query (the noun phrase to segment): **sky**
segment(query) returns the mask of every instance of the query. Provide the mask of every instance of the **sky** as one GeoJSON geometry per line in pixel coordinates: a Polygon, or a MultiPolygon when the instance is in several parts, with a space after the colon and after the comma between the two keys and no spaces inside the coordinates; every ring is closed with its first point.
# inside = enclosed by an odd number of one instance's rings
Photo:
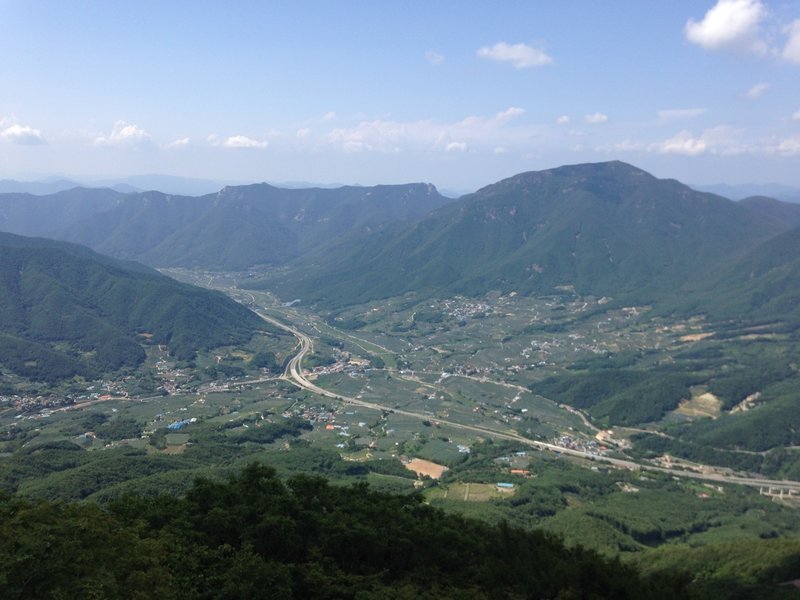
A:
{"type": "Polygon", "coordinates": [[[696,184],[780,183],[800,187],[800,0],[659,0],[479,2],[475,1],[203,1],[0,0],[0,179],[32,180],[50,176],[97,179],[157,173],[229,182],[292,181],[357,184],[429,182],[446,189],[469,191],[521,172],[578,163],[623,159],[654,174],[696,184]]]}

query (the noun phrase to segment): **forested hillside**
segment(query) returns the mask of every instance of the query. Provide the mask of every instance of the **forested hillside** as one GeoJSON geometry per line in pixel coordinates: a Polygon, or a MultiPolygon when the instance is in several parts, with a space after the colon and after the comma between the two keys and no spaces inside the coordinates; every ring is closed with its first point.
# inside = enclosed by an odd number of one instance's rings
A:
{"type": "Polygon", "coordinates": [[[199,350],[247,340],[259,329],[266,329],[267,325],[253,313],[221,294],[182,284],[141,265],[113,260],[76,245],[0,233],[0,334],[3,338],[1,364],[19,375],[41,381],[55,381],[77,374],[86,376],[137,364],[144,359],[143,343],[166,345],[171,354],[182,359],[191,358],[199,350]]]}
{"type": "Polygon", "coordinates": [[[405,293],[478,295],[493,290],[531,294],[548,294],[566,286],[583,295],[608,296],[622,302],[649,303],[682,289],[770,238],[792,227],[773,213],[766,215],[718,196],[697,192],[674,180],[661,180],[626,163],[611,162],[560,167],[545,171],[525,173],[500,181],[445,207],[411,225],[378,232],[300,262],[298,268],[276,284],[287,298],[303,297],[330,305],[341,306],[405,293]]]}
{"type": "Polygon", "coordinates": [[[225,484],[199,479],[184,498],[129,496],[106,507],[90,504],[36,503],[8,496],[0,497],[0,588],[5,598],[83,597],[122,598],[150,597],[169,598],[554,598],[559,597],[632,598],[685,596],[685,581],[662,574],[657,580],[645,580],[632,569],[581,548],[567,549],[556,539],[542,532],[526,532],[506,526],[492,526],[446,514],[423,504],[420,496],[393,496],[372,492],[365,485],[333,486],[319,478],[297,476],[284,485],[270,468],[253,465],[225,484]]]}

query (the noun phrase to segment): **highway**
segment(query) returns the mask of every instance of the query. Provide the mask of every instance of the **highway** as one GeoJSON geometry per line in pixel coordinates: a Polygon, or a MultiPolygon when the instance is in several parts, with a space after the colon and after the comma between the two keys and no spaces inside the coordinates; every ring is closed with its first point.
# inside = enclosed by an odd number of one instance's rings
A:
{"type": "MultiPolygon", "coordinates": [[[[643,470],[663,473],[679,477],[762,488],[769,487],[790,490],[800,493],[800,481],[777,480],[729,475],[716,472],[698,472],[664,467],[622,459],[593,454],[586,452],[526,438],[512,430],[502,431],[478,425],[469,425],[436,418],[435,421],[452,428],[471,432],[498,439],[514,441],[539,450],[545,450],[560,454],[592,460],[631,470],[643,470]]],[[[302,364],[304,356],[313,350],[313,341],[310,336],[268,315],[256,311],[261,318],[275,326],[293,334],[298,340],[299,351],[289,360],[281,378],[292,383],[298,387],[321,396],[352,405],[375,410],[398,414],[425,421],[432,420],[430,415],[396,408],[341,395],[325,389],[308,380],[303,373],[302,364]]]]}

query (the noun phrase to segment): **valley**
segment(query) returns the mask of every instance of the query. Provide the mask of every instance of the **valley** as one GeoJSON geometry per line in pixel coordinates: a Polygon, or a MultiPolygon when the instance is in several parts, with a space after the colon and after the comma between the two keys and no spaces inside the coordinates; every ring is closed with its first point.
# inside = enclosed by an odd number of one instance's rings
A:
{"type": "MultiPolygon", "coordinates": [[[[646,275],[662,258],[646,249],[633,258],[621,238],[592,238],[586,227],[564,238],[575,222],[553,226],[549,196],[552,186],[584,182],[582,171],[621,178],[635,197],[677,188],[619,163],[546,172],[544,196],[531,199],[534,225],[515,199],[536,177],[520,176],[420,218],[405,218],[333,237],[324,210],[300,227],[290,211],[281,218],[298,238],[326,234],[324,249],[270,263],[252,255],[229,255],[230,264],[258,260],[244,269],[220,270],[217,265],[162,264],[158,270],[99,256],[73,245],[10,236],[13,247],[52,245],[52,261],[83,259],[106,304],[98,311],[65,270],[9,266],[6,306],[40,327],[13,330],[41,356],[80,361],[86,369],[37,380],[37,360],[24,345],[3,367],[3,393],[0,397],[0,488],[24,498],[109,503],[131,494],[183,496],[200,476],[219,481],[236,476],[254,462],[271,466],[283,480],[314,473],[338,485],[365,484],[378,492],[417,494],[426,504],[468,517],[553,533],[570,546],[581,545],[640,565],[708,547],[731,548],[774,538],[800,544],[800,437],[796,401],[800,388],[794,278],[794,223],[757,220],[758,231],[735,247],[724,230],[701,237],[712,257],[689,274],[674,269],[657,282],[646,275]],[[132,360],[104,369],[91,327],[65,338],[46,308],[20,298],[48,296],[51,286],[97,323],[111,315],[109,328],[137,348],[132,360]],[[145,295],[152,285],[177,285],[166,308],[145,295]],[[401,253],[351,254],[351,248],[368,248],[378,240],[401,253]],[[617,260],[638,276],[616,289],[617,260]],[[510,231],[526,243],[492,247],[510,231]],[[475,241],[465,262],[460,245],[464,237],[475,241]],[[132,264],[134,283],[114,279],[132,264]],[[598,264],[597,248],[617,248],[598,264]],[[426,285],[406,287],[408,272],[426,285]],[[454,216],[457,235],[442,237],[454,216]],[[757,279],[752,298],[738,293],[757,279]],[[492,227],[501,228],[481,241],[474,236],[492,227]],[[727,273],[724,286],[716,285],[716,270],[727,273]],[[435,243],[424,255],[408,249],[435,243]],[[463,278],[447,279],[455,264],[463,278]],[[559,228],[553,241],[545,229],[559,228]]],[[[753,216],[723,199],[699,195],[699,220],[711,218],[706,203],[722,209],[735,230],[753,216]]],[[[288,203],[279,191],[258,186],[244,191],[224,190],[226,199],[288,203]]],[[[431,189],[394,187],[384,201],[417,196],[423,204],[431,189]]],[[[665,239],[676,265],[689,259],[671,228],[665,239]]],[[[336,211],[359,210],[365,194],[350,189],[336,211]]],[[[198,235],[189,255],[214,253],[198,235]]]]}
{"type": "MultiPolygon", "coordinates": [[[[745,457],[751,462],[700,460],[674,451],[653,454],[650,440],[676,442],[672,429],[711,420],[688,414],[680,398],[659,419],[618,425],[538,390],[591,361],[641,361],[642,368],[654,369],[709,341],[704,321],[669,321],[645,307],[613,308],[605,298],[580,298],[571,293],[543,298],[491,295],[484,297],[415,301],[408,297],[351,308],[333,315],[310,311],[297,302],[289,307],[267,292],[245,290],[236,285],[242,275],[172,270],[171,276],[223,290],[296,339],[294,345],[287,340],[281,352],[283,367],[261,376],[245,373],[203,383],[162,355],[157,362],[164,380],[184,377],[185,381],[156,395],[104,396],[65,407],[23,411],[3,408],[5,460],[1,463],[4,485],[29,496],[111,498],[130,490],[182,490],[196,474],[225,474],[252,460],[263,460],[287,473],[311,470],[343,481],[365,479],[378,489],[398,491],[421,488],[435,505],[491,519],[504,517],[522,525],[550,528],[569,538],[573,521],[590,519],[599,537],[592,543],[601,549],[634,549],[640,542],[594,516],[598,505],[632,494],[666,493],[703,523],[702,537],[747,538],[769,526],[783,536],[800,536],[793,524],[800,483],[787,476],[798,458],[792,449],[777,463],[774,450],[762,452],[716,448],[717,458],[745,457]],[[540,485],[566,476],[578,486],[563,488],[532,515],[527,495],[541,493],[540,485]],[[59,448],[90,449],[78,461],[23,466],[18,461],[50,456],[59,448]],[[422,459],[447,468],[440,479],[417,478],[402,462],[422,459]],[[469,495],[463,485],[493,485],[508,482],[511,492],[469,495]],[[103,433],[103,426],[127,424],[136,437],[103,433]],[[758,526],[745,516],[756,510],[767,519],[758,526]],[[760,468],[768,458],[778,467],[766,474],[760,468]],[[722,520],[710,526],[703,515],[718,515],[722,520]]],[[[224,368],[240,351],[222,349],[197,362],[224,368]]],[[[672,523],[680,535],[666,537],[655,545],[702,538],[684,525],[672,523]]],[[[722,417],[737,418],[730,408],[722,417]]]]}

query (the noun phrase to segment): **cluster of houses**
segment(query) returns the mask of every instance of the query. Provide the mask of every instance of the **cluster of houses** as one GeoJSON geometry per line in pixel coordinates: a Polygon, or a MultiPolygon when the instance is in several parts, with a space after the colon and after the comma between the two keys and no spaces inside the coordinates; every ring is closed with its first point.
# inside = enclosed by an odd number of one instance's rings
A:
{"type": "Polygon", "coordinates": [[[575,450],[598,456],[608,449],[606,448],[608,447],[600,445],[595,439],[582,439],[563,434],[554,438],[551,443],[558,446],[575,450]]]}

